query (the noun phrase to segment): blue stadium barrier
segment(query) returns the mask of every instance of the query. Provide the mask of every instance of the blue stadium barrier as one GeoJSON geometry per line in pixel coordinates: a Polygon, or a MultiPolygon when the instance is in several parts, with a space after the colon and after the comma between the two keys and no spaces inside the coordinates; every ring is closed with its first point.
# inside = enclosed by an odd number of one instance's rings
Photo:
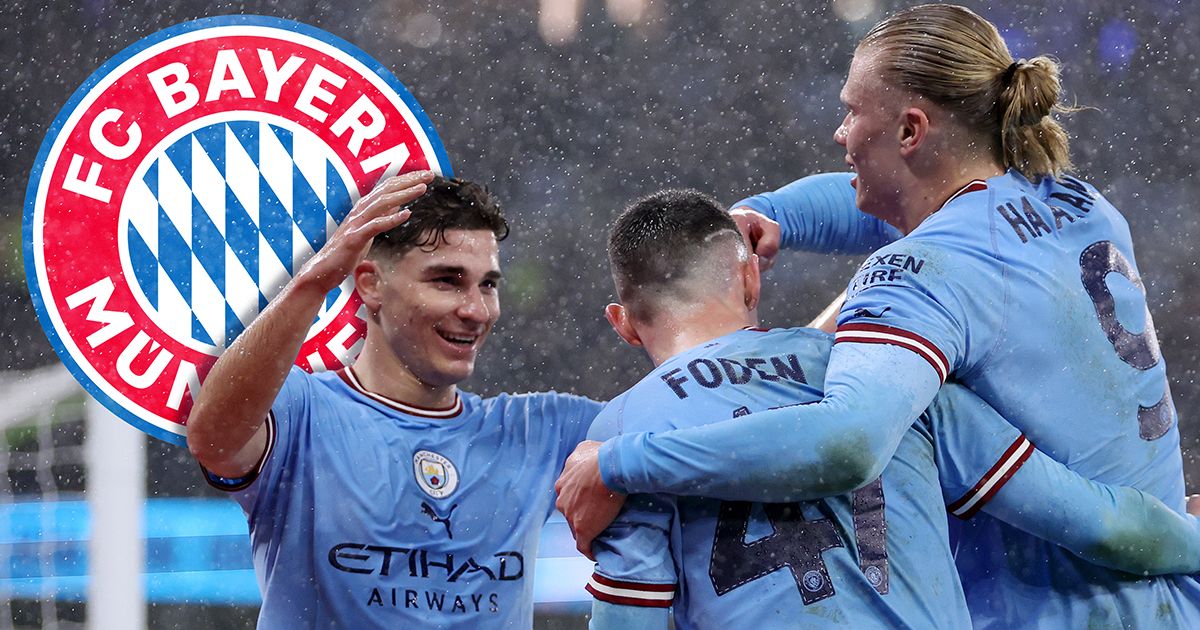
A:
{"type": "MultiPolygon", "coordinates": [[[[147,599],[152,603],[238,605],[256,605],[261,601],[252,565],[247,525],[239,507],[231,501],[220,499],[149,499],[145,511],[146,558],[144,574],[147,599]]],[[[52,502],[22,502],[0,505],[0,597],[11,599],[57,599],[71,601],[85,601],[88,577],[87,547],[90,528],[88,505],[82,498],[52,502]]],[[[545,604],[584,602],[591,597],[582,589],[591,571],[591,562],[577,553],[566,523],[557,512],[543,529],[534,581],[535,602],[545,604]]]]}

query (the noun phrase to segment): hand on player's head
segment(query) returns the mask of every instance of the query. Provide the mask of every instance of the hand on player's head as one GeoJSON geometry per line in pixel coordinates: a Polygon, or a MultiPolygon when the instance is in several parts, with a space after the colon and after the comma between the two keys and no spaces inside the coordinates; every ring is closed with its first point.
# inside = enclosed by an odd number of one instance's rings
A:
{"type": "Polygon", "coordinates": [[[396,227],[408,219],[411,213],[401,208],[425,193],[427,184],[433,180],[435,174],[430,171],[414,171],[387,179],[358,201],[319,252],[308,261],[296,276],[296,281],[311,283],[319,290],[327,292],[338,286],[365,257],[376,235],[396,227]]]}
{"type": "Polygon", "coordinates": [[[738,226],[747,244],[754,254],[758,255],[760,270],[766,271],[773,266],[775,258],[779,251],[781,240],[781,229],[779,223],[754,210],[741,206],[731,210],[730,214],[738,226]]]}

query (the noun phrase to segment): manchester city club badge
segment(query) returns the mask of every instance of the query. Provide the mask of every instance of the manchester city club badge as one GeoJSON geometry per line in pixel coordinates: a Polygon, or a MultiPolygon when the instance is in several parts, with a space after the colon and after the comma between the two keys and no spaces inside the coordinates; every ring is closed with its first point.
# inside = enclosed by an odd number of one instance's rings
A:
{"type": "MultiPolygon", "coordinates": [[[[318,29],[291,21],[255,16],[227,16],[181,24],[141,40],[105,64],[80,87],[52,123],[33,168],[25,205],[23,232],[26,276],[39,319],[62,361],[93,396],[121,418],[153,436],[182,445],[191,401],[214,361],[323,244],[357,199],[384,177],[408,170],[429,169],[450,175],[450,164],[429,119],[401,83],[385,68],[352,45],[318,29]]],[[[357,354],[366,327],[350,280],[329,294],[304,343],[296,364],[310,371],[341,368],[357,354]]]]}
{"type": "Polygon", "coordinates": [[[415,452],[413,458],[415,478],[422,490],[434,498],[443,498],[453,493],[457,488],[459,478],[457,470],[452,462],[444,456],[435,452],[424,450],[415,452]]]}

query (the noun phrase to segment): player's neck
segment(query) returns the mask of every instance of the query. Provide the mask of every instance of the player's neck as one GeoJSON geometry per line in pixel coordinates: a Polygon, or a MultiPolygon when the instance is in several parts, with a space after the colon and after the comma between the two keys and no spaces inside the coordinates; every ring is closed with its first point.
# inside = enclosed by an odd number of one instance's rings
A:
{"type": "Polygon", "coordinates": [[[986,180],[1004,173],[1003,167],[988,159],[975,159],[966,158],[945,161],[919,184],[908,188],[914,194],[903,205],[910,210],[903,219],[905,225],[896,227],[906,234],[910,232],[918,226],[927,218],[941,209],[951,197],[972,181],[977,180],[986,180]]]}
{"type": "Polygon", "coordinates": [[[639,331],[644,347],[657,367],[672,357],[709,341],[757,324],[757,319],[755,313],[744,308],[738,309],[725,308],[721,305],[699,305],[683,314],[673,314],[639,331]]]}
{"type": "Polygon", "coordinates": [[[375,394],[413,406],[434,409],[446,408],[453,404],[457,393],[457,385],[433,385],[423,382],[388,349],[372,343],[369,338],[354,366],[355,373],[363,387],[375,394]]]}

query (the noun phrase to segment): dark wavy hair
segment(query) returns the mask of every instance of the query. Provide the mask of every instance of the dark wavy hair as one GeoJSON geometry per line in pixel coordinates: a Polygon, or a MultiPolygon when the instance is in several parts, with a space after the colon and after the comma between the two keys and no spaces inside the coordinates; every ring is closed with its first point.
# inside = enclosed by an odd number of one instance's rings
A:
{"type": "Polygon", "coordinates": [[[376,236],[371,249],[371,256],[399,257],[412,248],[420,248],[424,251],[433,251],[446,242],[445,235],[446,230],[489,230],[499,242],[509,235],[509,226],[496,199],[485,186],[462,179],[437,176],[428,186],[426,193],[406,206],[412,213],[412,217],[400,226],[376,236]]]}

